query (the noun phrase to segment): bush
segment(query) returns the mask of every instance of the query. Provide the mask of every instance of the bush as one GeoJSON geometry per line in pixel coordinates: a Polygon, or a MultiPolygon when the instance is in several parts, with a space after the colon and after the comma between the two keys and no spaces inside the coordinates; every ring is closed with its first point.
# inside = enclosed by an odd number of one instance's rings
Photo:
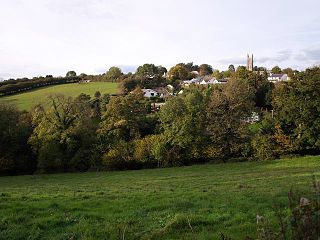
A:
{"type": "Polygon", "coordinates": [[[103,154],[102,159],[102,167],[107,170],[122,170],[133,169],[137,169],[141,167],[139,163],[134,159],[133,154],[134,149],[131,143],[128,143],[124,141],[121,141],[105,153],[103,154]]]}
{"type": "Polygon", "coordinates": [[[159,140],[159,136],[157,135],[149,135],[142,139],[136,140],[134,143],[135,147],[134,152],[134,157],[136,161],[141,163],[142,165],[143,163],[143,167],[149,168],[156,167],[157,165],[157,161],[154,155],[153,150],[155,146],[155,145],[159,140]]]}
{"type": "Polygon", "coordinates": [[[273,136],[267,135],[258,135],[253,139],[252,144],[253,149],[254,153],[254,157],[259,160],[270,160],[278,157],[275,150],[276,148],[276,144],[274,140],[273,136]]]}

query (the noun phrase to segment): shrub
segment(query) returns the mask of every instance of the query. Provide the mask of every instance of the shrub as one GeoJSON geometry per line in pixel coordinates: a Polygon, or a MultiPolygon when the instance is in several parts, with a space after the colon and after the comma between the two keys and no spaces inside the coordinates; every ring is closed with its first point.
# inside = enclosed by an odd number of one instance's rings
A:
{"type": "Polygon", "coordinates": [[[276,148],[276,144],[274,140],[273,136],[269,135],[258,135],[253,139],[252,144],[253,149],[254,153],[254,157],[259,160],[270,160],[278,157],[275,150],[276,148]]]}
{"type": "Polygon", "coordinates": [[[134,142],[135,146],[134,153],[134,157],[136,161],[141,163],[145,167],[149,168],[150,167],[156,167],[157,165],[157,161],[152,151],[155,146],[155,145],[159,140],[159,136],[157,135],[149,135],[142,139],[137,140],[134,142]]]}
{"type": "Polygon", "coordinates": [[[107,170],[119,170],[134,169],[138,169],[140,166],[134,158],[133,155],[134,148],[133,148],[132,144],[124,141],[121,141],[105,153],[103,154],[102,159],[102,166],[107,170]]]}

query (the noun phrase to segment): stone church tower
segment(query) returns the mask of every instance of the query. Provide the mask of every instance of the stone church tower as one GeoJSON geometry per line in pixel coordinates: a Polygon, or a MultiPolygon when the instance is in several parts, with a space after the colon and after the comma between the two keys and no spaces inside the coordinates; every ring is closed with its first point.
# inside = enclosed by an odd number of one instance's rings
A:
{"type": "Polygon", "coordinates": [[[249,71],[253,71],[253,53],[250,58],[249,54],[247,54],[247,70],[249,71]]]}

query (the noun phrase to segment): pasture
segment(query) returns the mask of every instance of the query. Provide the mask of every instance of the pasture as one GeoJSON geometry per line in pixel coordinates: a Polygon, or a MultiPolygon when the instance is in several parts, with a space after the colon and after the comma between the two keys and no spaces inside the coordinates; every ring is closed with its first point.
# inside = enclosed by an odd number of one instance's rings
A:
{"type": "Polygon", "coordinates": [[[96,172],[4,177],[0,178],[0,239],[185,239],[219,239],[221,231],[234,239],[243,239],[247,236],[256,237],[256,214],[262,215],[274,222],[273,205],[280,205],[285,212],[288,200],[287,195],[291,188],[300,195],[308,197],[311,193],[311,186],[312,176],[320,177],[320,156],[260,162],[251,162],[214,165],[202,165],[176,168],[112,172],[96,172]]]}
{"type": "Polygon", "coordinates": [[[80,84],[76,83],[56,85],[37,89],[30,91],[12,95],[8,96],[0,97],[0,103],[3,102],[10,103],[15,105],[21,110],[25,110],[29,111],[34,105],[41,103],[46,104],[46,97],[52,94],[62,94],[68,96],[75,97],[82,93],[89,94],[92,98],[96,91],[100,91],[101,94],[114,93],[118,93],[118,84],[109,82],[92,82],[90,83],[82,83],[80,84]]]}

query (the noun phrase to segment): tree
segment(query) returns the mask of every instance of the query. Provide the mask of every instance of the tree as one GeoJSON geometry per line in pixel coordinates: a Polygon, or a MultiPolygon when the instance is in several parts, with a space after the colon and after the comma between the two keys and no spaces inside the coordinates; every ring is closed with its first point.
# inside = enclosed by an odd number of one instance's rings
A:
{"type": "Polygon", "coordinates": [[[189,73],[187,69],[184,65],[180,64],[177,64],[169,70],[168,75],[168,76],[171,81],[180,80],[186,80],[188,76],[188,72],[189,73]]]}
{"type": "Polygon", "coordinates": [[[81,170],[79,171],[88,170],[91,166],[92,156],[94,155],[92,152],[96,137],[96,130],[97,126],[91,117],[91,111],[89,103],[80,101],[75,101],[69,97],[68,98],[61,95],[49,96],[51,107],[45,110],[42,106],[38,106],[32,113],[32,122],[35,127],[29,141],[38,157],[38,167],[39,171],[47,172],[68,171],[81,170]]]}
{"type": "Polygon", "coordinates": [[[222,72],[221,74],[219,70],[215,70],[212,74],[212,76],[216,78],[217,79],[222,79],[223,78],[223,74],[222,72]]]}
{"type": "Polygon", "coordinates": [[[295,140],[295,144],[298,150],[312,153],[313,151],[318,152],[320,151],[320,101],[319,103],[320,95],[320,67],[315,67],[302,72],[294,77],[292,81],[284,83],[278,84],[274,91],[273,98],[273,103],[275,115],[276,118],[280,123],[281,128],[285,134],[290,136],[295,140]]]}
{"type": "Polygon", "coordinates": [[[234,65],[231,64],[230,66],[229,64],[228,71],[231,73],[235,72],[235,68],[234,65]]]}
{"type": "Polygon", "coordinates": [[[95,98],[99,99],[101,96],[101,95],[100,91],[96,91],[94,95],[95,98]]]}
{"type": "Polygon", "coordinates": [[[68,71],[66,75],[66,77],[76,77],[77,75],[75,71],[68,71]]]}
{"type": "Polygon", "coordinates": [[[160,66],[156,66],[153,64],[144,64],[143,66],[139,66],[137,69],[136,74],[138,77],[153,78],[157,76],[161,76],[165,73],[166,69],[160,66]]]}
{"type": "Polygon", "coordinates": [[[106,76],[107,80],[111,81],[113,82],[118,80],[123,74],[120,68],[114,66],[112,67],[106,72],[106,76]]]}
{"type": "Polygon", "coordinates": [[[278,74],[282,73],[282,71],[280,67],[278,66],[276,66],[272,68],[271,72],[274,74],[278,74]]]}
{"type": "Polygon", "coordinates": [[[163,132],[163,138],[166,139],[166,149],[175,149],[175,154],[179,152],[180,153],[178,159],[171,159],[171,161],[175,161],[178,163],[194,161],[203,157],[202,150],[206,143],[205,128],[205,95],[197,91],[189,94],[185,97],[181,97],[173,98],[167,101],[166,105],[162,107],[159,114],[159,118],[163,132]]]}
{"type": "Polygon", "coordinates": [[[202,76],[211,75],[213,72],[212,66],[211,66],[207,64],[201,64],[199,68],[199,72],[200,76],[202,76]]]}
{"type": "Polygon", "coordinates": [[[214,89],[207,105],[206,111],[207,124],[206,122],[207,132],[210,136],[212,143],[211,147],[208,148],[208,155],[215,159],[226,161],[228,159],[232,157],[239,157],[244,141],[246,135],[245,130],[246,125],[245,120],[247,117],[251,116],[253,108],[253,90],[245,80],[238,80],[230,79],[224,89],[214,89]]]}
{"type": "Polygon", "coordinates": [[[234,78],[237,79],[244,79],[248,78],[249,72],[246,68],[245,66],[238,66],[234,75],[234,78]]]}
{"type": "Polygon", "coordinates": [[[145,105],[145,101],[142,90],[137,90],[132,93],[125,96],[113,97],[110,100],[105,113],[102,118],[102,121],[99,130],[99,136],[103,144],[103,148],[108,149],[120,141],[129,141],[140,138],[142,135],[142,131],[144,124],[147,110],[145,105]]]}
{"type": "Polygon", "coordinates": [[[288,77],[293,78],[294,76],[294,70],[291,68],[285,68],[287,69],[283,69],[282,72],[288,75],[288,77]]]}
{"type": "Polygon", "coordinates": [[[255,90],[255,97],[254,102],[255,100],[255,105],[260,108],[271,108],[272,95],[272,91],[274,87],[274,84],[267,80],[267,74],[262,74],[254,72],[248,72],[247,76],[245,80],[248,81],[249,85],[255,90]]]}
{"type": "Polygon", "coordinates": [[[28,139],[32,132],[31,119],[29,114],[24,112],[20,112],[13,106],[4,104],[0,104],[0,175],[15,174],[30,174],[34,172],[36,168],[36,160],[32,153],[30,146],[27,143],[28,139]]]}

